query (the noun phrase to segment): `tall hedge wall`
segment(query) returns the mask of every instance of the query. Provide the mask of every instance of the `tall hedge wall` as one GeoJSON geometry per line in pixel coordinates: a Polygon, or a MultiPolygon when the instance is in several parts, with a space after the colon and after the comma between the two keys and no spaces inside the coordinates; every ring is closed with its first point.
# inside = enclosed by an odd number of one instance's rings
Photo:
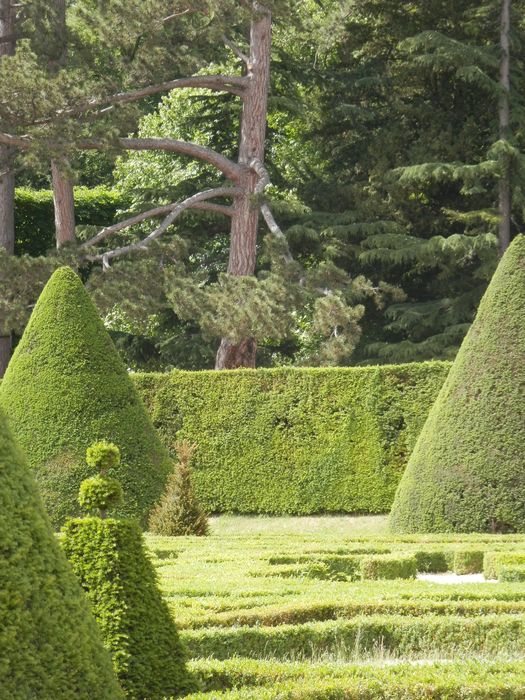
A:
{"type": "MultiPolygon", "coordinates": [[[[42,255],[53,246],[55,233],[53,195],[51,190],[35,190],[27,188],[17,188],[15,195],[15,221],[16,237],[15,246],[17,254],[25,253],[33,256],[42,255]]],[[[75,213],[77,224],[102,226],[112,223],[115,219],[118,209],[124,206],[123,198],[118,192],[101,187],[91,189],[78,186],[75,190],[75,213]]]]}
{"type": "Polygon", "coordinates": [[[169,374],[135,374],[134,380],[165,443],[170,447],[176,439],[186,438],[198,444],[195,462],[195,487],[203,505],[211,512],[286,514],[305,514],[329,512],[380,513],[390,509],[397,486],[420,430],[449,370],[449,363],[431,362],[366,368],[288,369],[189,372],[175,371],[169,374]]]}

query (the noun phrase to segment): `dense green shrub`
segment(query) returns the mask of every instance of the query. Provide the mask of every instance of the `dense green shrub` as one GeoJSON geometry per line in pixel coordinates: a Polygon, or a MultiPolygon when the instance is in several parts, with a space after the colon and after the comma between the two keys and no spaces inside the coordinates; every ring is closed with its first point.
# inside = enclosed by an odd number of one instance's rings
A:
{"type": "Polygon", "coordinates": [[[519,235],[513,242],[505,254],[480,304],[477,316],[463,343],[449,374],[422,430],[396,495],[391,515],[391,528],[398,532],[490,531],[494,532],[525,531],[525,473],[523,469],[523,456],[525,452],[525,402],[522,397],[525,379],[525,236],[519,235]]]}
{"type": "Polygon", "coordinates": [[[106,441],[100,441],[87,448],[86,459],[87,465],[101,472],[94,477],[83,480],[80,486],[78,500],[81,509],[85,512],[105,517],[108,510],[115,508],[123,503],[123,491],[120,482],[116,479],[107,476],[107,471],[118,467],[121,461],[119,448],[115,445],[106,441]]]}
{"type": "Polygon", "coordinates": [[[417,573],[417,564],[415,556],[406,556],[392,554],[388,555],[368,555],[361,558],[360,569],[362,579],[406,579],[415,578],[417,573]]]}
{"type": "Polygon", "coordinates": [[[525,553],[513,552],[488,552],[484,555],[483,566],[483,572],[486,579],[491,580],[499,579],[500,570],[502,566],[509,565],[525,565],[525,553]]]}
{"type": "Polygon", "coordinates": [[[34,698],[61,700],[94,700],[118,700],[122,695],[112,671],[109,655],[103,647],[99,632],[80,589],[53,534],[35,485],[23,458],[7,428],[4,416],[0,414],[0,695],[5,700],[27,700],[34,698]]]}
{"type": "Polygon", "coordinates": [[[466,550],[461,550],[454,553],[454,561],[453,570],[455,574],[461,575],[479,573],[483,572],[484,558],[484,551],[466,550]]]}
{"type": "Polygon", "coordinates": [[[192,483],[191,462],[197,446],[185,440],[175,444],[175,450],[178,460],[174,471],[168,478],[165,490],[159,502],[152,510],[149,520],[149,529],[153,534],[169,536],[185,536],[189,535],[204,536],[208,534],[209,529],[207,517],[196,497],[192,483]]]}
{"type": "MultiPolygon", "coordinates": [[[[17,188],[15,198],[16,254],[43,255],[54,246],[55,231],[53,197],[52,190],[34,190],[26,188],[17,188]]],[[[125,203],[121,194],[116,191],[101,187],[92,189],[78,186],[75,190],[75,217],[78,225],[105,226],[113,222],[119,209],[124,207],[125,203]]]]}
{"type": "Polygon", "coordinates": [[[185,667],[182,648],[176,628],[158,588],[154,569],[146,554],[140,529],[131,521],[94,518],[68,520],[64,528],[63,548],[90,601],[106,645],[112,654],[115,671],[128,698],[135,700],[161,700],[166,696],[178,696],[190,688],[190,679],[185,667]]]}
{"type": "Polygon", "coordinates": [[[244,370],[220,372],[175,372],[168,374],[137,374],[134,380],[166,445],[183,438],[197,442],[199,447],[194,466],[194,482],[197,496],[207,512],[302,514],[326,512],[380,513],[389,511],[396,488],[420,429],[449,369],[449,363],[434,363],[358,368],[244,370]]]}
{"type": "Polygon", "coordinates": [[[150,510],[162,493],[167,476],[172,467],[167,451],[163,448],[132,382],[97,312],[78,277],[68,268],[61,268],[55,272],[42,293],[0,386],[0,405],[5,408],[16,436],[27,452],[47,509],[55,526],[61,525],[67,516],[78,515],[77,495],[79,482],[92,475],[92,468],[84,463],[86,448],[96,440],[107,439],[119,444],[122,455],[121,465],[109,467],[108,476],[120,479],[124,486],[125,504],[116,513],[139,518],[144,525],[150,510]]]}

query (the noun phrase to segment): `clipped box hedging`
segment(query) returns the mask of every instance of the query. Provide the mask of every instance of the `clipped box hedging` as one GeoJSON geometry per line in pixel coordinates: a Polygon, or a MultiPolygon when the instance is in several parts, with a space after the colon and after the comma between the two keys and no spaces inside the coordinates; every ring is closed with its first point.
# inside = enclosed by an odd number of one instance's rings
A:
{"type": "Polygon", "coordinates": [[[513,583],[514,582],[521,582],[525,581],[525,565],[521,565],[517,564],[514,565],[510,564],[502,565],[499,571],[499,575],[498,580],[501,582],[513,583]]]}
{"type": "Polygon", "coordinates": [[[176,440],[187,439],[198,444],[194,467],[195,489],[203,507],[209,512],[280,514],[307,514],[328,512],[383,513],[389,510],[399,481],[419,432],[447,374],[450,363],[430,362],[365,368],[327,368],[184,372],[136,374],[133,379],[166,445],[171,446],[176,440]]]}
{"type": "Polygon", "coordinates": [[[455,574],[460,575],[479,573],[483,571],[484,557],[484,551],[466,550],[461,550],[454,553],[454,565],[453,569],[455,574]]]}
{"type": "Polygon", "coordinates": [[[360,567],[360,571],[362,579],[408,579],[415,578],[417,574],[417,562],[414,556],[393,555],[371,555],[362,557],[360,567]]]}
{"type": "Polygon", "coordinates": [[[427,615],[415,617],[393,615],[357,617],[350,619],[268,627],[206,628],[181,631],[181,636],[191,658],[207,658],[226,659],[236,655],[252,658],[274,658],[283,660],[314,659],[322,655],[348,651],[365,655],[381,649],[402,656],[437,654],[456,654],[462,652],[485,654],[506,653],[517,648],[522,648],[525,643],[525,620],[522,615],[479,615],[474,617],[427,615]]]}
{"type": "Polygon", "coordinates": [[[515,552],[488,552],[484,555],[483,566],[483,571],[484,575],[487,580],[495,580],[499,578],[501,567],[508,565],[525,565],[525,553],[515,552]]]}

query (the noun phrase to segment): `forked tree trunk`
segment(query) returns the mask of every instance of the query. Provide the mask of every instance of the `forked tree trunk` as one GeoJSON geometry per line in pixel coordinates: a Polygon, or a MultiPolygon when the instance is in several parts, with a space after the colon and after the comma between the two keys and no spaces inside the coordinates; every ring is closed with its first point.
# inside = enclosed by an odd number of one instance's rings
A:
{"type": "MultiPolygon", "coordinates": [[[[501,140],[508,140],[510,129],[510,34],[511,12],[511,0],[502,0],[501,11],[501,23],[500,46],[501,53],[500,66],[500,83],[501,93],[499,107],[499,128],[501,140]]],[[[509,167],[506,165],[500,177],[499,186],[499,213],[500,217],[499,232],[499,248],[502,256],[510,244],[511,226],[512,196],[509,167]]]]}
{"type": "MultiPolygon", "coordinates": [[[[5,146],[0,146],[0,247],[4,248],[10,255],[14,254],[14,242],[15,238],[14,217],[15,178],[12,166],[12,150],[5,146]]],[[[0,0],[0,38],[7,37],[14,37],[15,29],[15,9],[11,0],[0,0]]],[[[4,375],[11,353],[11,334],[6,334],[1,317],[0,320],[0,378],[4,375]]],[[[8,41],[0,41],[0,59],[5,56],[13,55],[15,50],[15,42],[14,38],[8,41]]]]}
{"type": "Polygon", "coordinates": [[[63,160],[53,160],[51,164],[52,172],[53,195],[55,218],[56,247],[60,248],[66,244],[76,241],[75,232],[75,210],[73,184],[68,171],[67,163],[63,160]]]}
{"type": "MultiPolygon", "coordinates": [[[[245,191],[235,199],[231,228],[228,273],[237,276],[253,276],[256,268],[256,253],[259,213],[259,207],[256,202],[255,190],[258,179],[256,173],[249,166],[254,159],[264,162],[268,94],[269,88],[272,20],[270,11],[258,2],[253,2],[254,15],[251,26],[250,41],[250,58],[248,66],[249,83],[243,98],[243,106],[238,163],[246,168],[238,185],[245,191]]],[[[256,363],[257,344],[254,338],[246,338],[236,342],[223,337],[216,358],[216,369],[233,369],[241,367],[255,368],[256,363]]]]}

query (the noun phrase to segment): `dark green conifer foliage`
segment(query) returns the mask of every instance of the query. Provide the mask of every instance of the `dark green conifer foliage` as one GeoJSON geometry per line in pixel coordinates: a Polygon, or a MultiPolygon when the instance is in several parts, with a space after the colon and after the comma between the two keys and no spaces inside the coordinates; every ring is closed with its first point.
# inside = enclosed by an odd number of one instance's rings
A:
{"type": "Polygon", "coordinates": [[[512,531],[525,532],[525,399],[525,237],[520,235],[514,241],[503,258],[481,303],[474,323],[464,341],[442,389],[423,428],[397,492],[391,514],[391,528],[397,532],[490,531],[499,532],[512,531]]]}
{"type": "Polygon", "coordinates": [[[86,448],[96,440],[108,439],[121,447],[122,463],[108,471],[108,476],[121,479],[126,503],[117,511],[118,515],[136,517],[145,525],[150,510],[160,497],[171,466],[169,457],[159,440],[143,405],[98,314],[80,280],[71,269],[64,267],[56,271],[42,293],[0,387],[0,404],[8,414],[14,433],[29,456],[44,502],[54,526],[59,527],[68,516],[78,515],[78,485],[85,478],[92,475],[92,470],[85,463],[86,448]]]}
{"type": "Polygon", "coordinates": [[[158,588],[155,571],[145,552],[141,532],[133,521],[91,518],[69,520],[65,527],[63,544],[66,554],[90,601],[106,645],[112,654],[115,672],[128,698],[135,700],[162,700],[166,697],[176,697],[190,690],[190,678],[185,666],[182,648],[176,628],[158,588]]]}
{"type": "Polygon", "coordinates": [[[116,700],[123,697],[112,671],[110,658],[102,644],[97,627],[82,593],[54,536],[32,478],[21,454],[8,430],[4,416],[0,415],[0,697],[12,700],[27,700],[31,698],[62,700],[116,700]]]}

